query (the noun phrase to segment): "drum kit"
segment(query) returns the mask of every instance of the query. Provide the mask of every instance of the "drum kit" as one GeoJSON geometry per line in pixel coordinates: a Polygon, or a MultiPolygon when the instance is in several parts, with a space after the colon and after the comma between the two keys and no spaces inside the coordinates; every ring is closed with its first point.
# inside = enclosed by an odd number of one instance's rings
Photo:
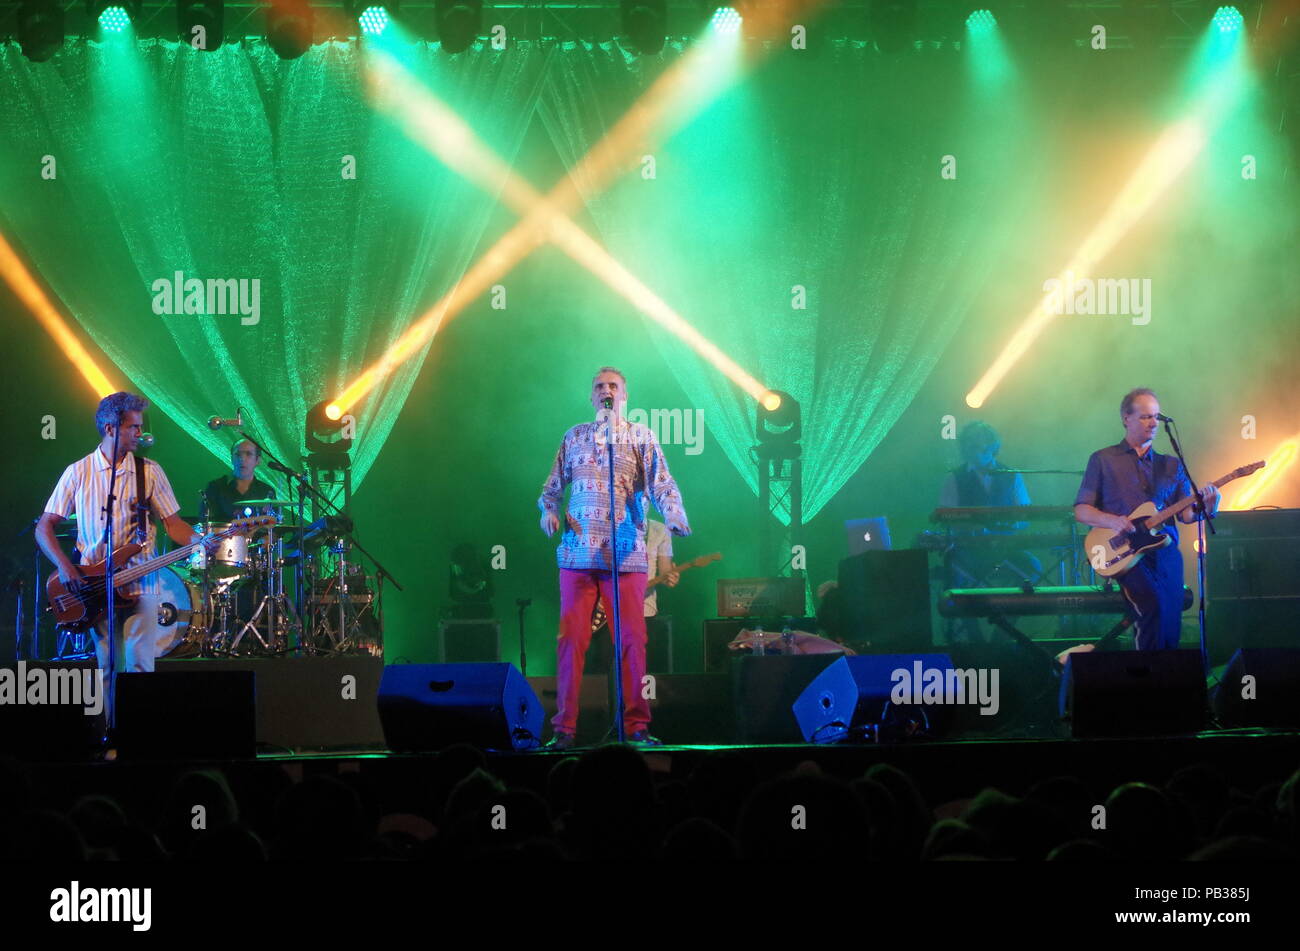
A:
{"type": "MultiPolygon", "coordinates": [[[[241,514],[274,514],[276,521],[253,537],[235,535],[193,553],[187,561],[158,572],[160,591],[158,657],[176,658],[282,655],[296,651],[324,654],[363,653],[382,656],[379,590],[383,576],[368,577],[361,566],[349,560],[351,523],[347,519],[330,517],[305,525],[297,524],[290,502],[271,498],[242,501],[241,514]],[[287,594],[284,575],[291,569],[297,579],[298,603],[287,594]]],[[[221,533],[223,523],[195,521],[195,531],[205,534],[221,533]]]]}

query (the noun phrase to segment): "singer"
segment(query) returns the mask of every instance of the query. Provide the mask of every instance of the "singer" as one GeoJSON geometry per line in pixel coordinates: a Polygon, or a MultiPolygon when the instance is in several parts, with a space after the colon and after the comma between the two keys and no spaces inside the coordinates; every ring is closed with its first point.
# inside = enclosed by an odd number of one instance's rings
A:
{"type": "MultiPolygon", "coordinates": [[[[149,560],[154,553],[155,528],[148,516],[150,511],[162,522],[170,538],[179,546],[200,540],[178,515],[179,507],[167,477],[159,463],[134,456],[140,440],[145,398],[121,391],[103,398],[94,418],[101,440],[96,450],[66,468],[48,500],[34,532],[40,548],[57,567],[62,582],[74,591],[86,583],[77,566],[64,554],[54,535],[54,526],[75,512],[78,518],[76,547],[83,565],[101,562],[111,551],[135,540],[138,530],[143,536],[143,549],[123,566],[131,567],[149,560]],[[115,430],[119,432],[117,444],[113,537],[106,548],[103,539],[115,430]]],[[[116,653],[119,671],[154,671],[160,590],[155,572],[119,588],[121,597],[136,599],[117,613],[117,635],[124,645],[116,653]]],[[[96,625],[95,647],[99,668],[108,674],[108,634],[106,618],[96,625]]]]}
{"type": "MultiPolygon", "coordinates": [[[[1158,453],[1151,447],[1162,419],[1159,402],[1152,389],[1137,388],[1125,395],[1119,407],[1126,437],[1116,445],[1100,449],[1090,456],[1075,504],[1075,517],[1084,524],[1109,528],[1121,533],[1135,529],[1127,515],[1149,500],[1161,509],[1191,494],[1191,484],[1178,458],[1158,453]]],[[[1140,650],[1177,649],[1180,640],[1183,596],[1183,557],[1177,545],[1177,529],[1170,520],[1162,529],[1172,536],[1174,543],[1148,552],[1118,580],[1137,615],[1136,647],[1140,650]]],[[[1212,483],[1202,487],[1202,500],[1213,514],[1219,506],[1219,491],[1212,483]]],[[[1200,516],[1190,507],[1179,514],[1178,519],[1193,524],[1200,516]]]]}
{"type": "Polygon", "coordinates": [[[654,433],[645,426],[625,420],[626,378],[616,367],[601,367],[592,382],[590,401],[597,414],[595,421],[576,425],[566,431],[538,501],[543,532],[550,538],[559,528],[559,513],[566,487],[572,486],[565,517],[567,526],[557,550],[561,612],[557,649],[557,712],[552,721],[553,736],[546,749],[563,750],[576,745],[579,689],[591,636],[591,616],[599,598],[613,604],[612,583],[618,581],[623,655],[620,659],[625,701],[623,727],[630,742],[642,745],[660,745],[649,733],[650,705],[642,694],[646,663],[646,630],[643,607],[648,565],[646,553],[647,495],[673,534],[686,537],[691,532],[679,492],[654,433]],[[614,451],[615,499],[608,497],[609,452],[614,451]],[[616,538],[610,539],[610,506],[614,506],[616,538]],[[614,446],[607,446],[606,425],[612,420],[614,446]]]}

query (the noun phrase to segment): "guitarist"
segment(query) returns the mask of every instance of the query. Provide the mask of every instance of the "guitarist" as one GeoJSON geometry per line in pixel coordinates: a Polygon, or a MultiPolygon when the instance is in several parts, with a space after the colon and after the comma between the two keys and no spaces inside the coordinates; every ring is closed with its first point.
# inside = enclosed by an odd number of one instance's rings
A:
{"type": "MultiPolygon", "coordinates": [[[[1153,390],[1138,387],[1124,396],[1120,410],[1126,437],[1117,444],[1091,454],[1075,503],[1075,518],[1086,525],[1123,532],[1135,529],[1127,514],[1149,500],[1161,509],[1191,494],[1190,480],[1176,457],[1155,452],[1152,443],[1160,425],[1160,405],[1153,390]]],[[[1173,537],[1173,544],[1148,551],[1132,568],[1118,578],[1122,589],[1137,614],[1136,645],[1139,650],[1176,649],[1179,645],[1183,599],[1183,561],[1175,525],[1170,522],[1164,530],[1173,537]]],[[[1216,513],[1220,500],[1218,488],[1208,482],[1201,490],[1202,503],[1216,513]]],[[[1200,516],[1193,505],[1177,515],[1179,520],[1193,524],[1200,516]]]]}
{"type": "MultiPolygon", "coordinates": [[[[82,565],[100,563],[116,548],[136,541],[137,523],[136,501],[141,500],[163,524],[170,538],[179,546],[201,540],[178,515],[179,506],[166,476],[158,462],[141,458],[144,486],[137,483],[137,449],[142,429],[142,413],[149,403],[139,395],[117,392],[102,399],[94,416],[101,442],[94,452],[68,466],[54,489],[34,530],[41,550],[57,565],[60,578],[69,591],[81,591],[86,583],[78,567],[64,553],[55,539],[54,526],[75,512],[78,517],[76,546],[82,565]],[[115,433],[117,441],[113,544],[105,547],[103,537],[115,433]]],[[[119,600],[117,636],[124,638],[117,654],[119,670],[152,672],[155,666],[160,591],[155,574],[151,574],[119,588],[119,599],[134,598],[134,604],[119,600]]],[[[146,511],[139,514],[146,533],[142,550],[117,570],[143,563],[153,556],[155,529],[146,511]]],[[[109,652],[106,616],[95,624],[95,649],[100,670],[107,672],[109,652]]]]}

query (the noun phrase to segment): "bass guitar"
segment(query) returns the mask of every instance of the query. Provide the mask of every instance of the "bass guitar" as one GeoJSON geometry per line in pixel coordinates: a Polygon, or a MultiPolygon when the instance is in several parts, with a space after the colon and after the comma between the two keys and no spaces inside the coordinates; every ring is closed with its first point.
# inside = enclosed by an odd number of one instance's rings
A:
{"type": "MultiPolygon", "coordinates": [[[[78,591],[67,589],[57,570],[48,577],[46,585],[49,608],[54,613],[57,627],[78,633],[87,630],[99,621],[107,606],[106,570],[108,558],[95,564],[78,566],[86,584],[78,591]]],[[[273,515],[236,520],[221,532],[129,568],[120,567],[141,551],[141,545],[132,542],[115,550],[111,555],[114,568],[114,586],[119,589],[151,573],[188,558],[190,554],[207,543],[236,535],[249,534],[276,521],[273,515]]],[[[119,590],[115,598],[123,605],[133,604],[135,599],[124,597],[119,590]]]]}

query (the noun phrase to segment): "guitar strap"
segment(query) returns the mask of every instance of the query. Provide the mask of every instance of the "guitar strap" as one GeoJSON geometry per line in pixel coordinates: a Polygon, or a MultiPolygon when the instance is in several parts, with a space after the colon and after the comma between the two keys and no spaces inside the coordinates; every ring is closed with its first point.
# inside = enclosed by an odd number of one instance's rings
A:
{"type": "Polygon", "coordinates": [[[146,545],[148,534],[148,515],[150,507],[150,498],[146,495],[145,466],[144,459],[136,454],[135,459],[135,484],[136,488],[135,519],[136,542],[142,546],[146,545]]]}

